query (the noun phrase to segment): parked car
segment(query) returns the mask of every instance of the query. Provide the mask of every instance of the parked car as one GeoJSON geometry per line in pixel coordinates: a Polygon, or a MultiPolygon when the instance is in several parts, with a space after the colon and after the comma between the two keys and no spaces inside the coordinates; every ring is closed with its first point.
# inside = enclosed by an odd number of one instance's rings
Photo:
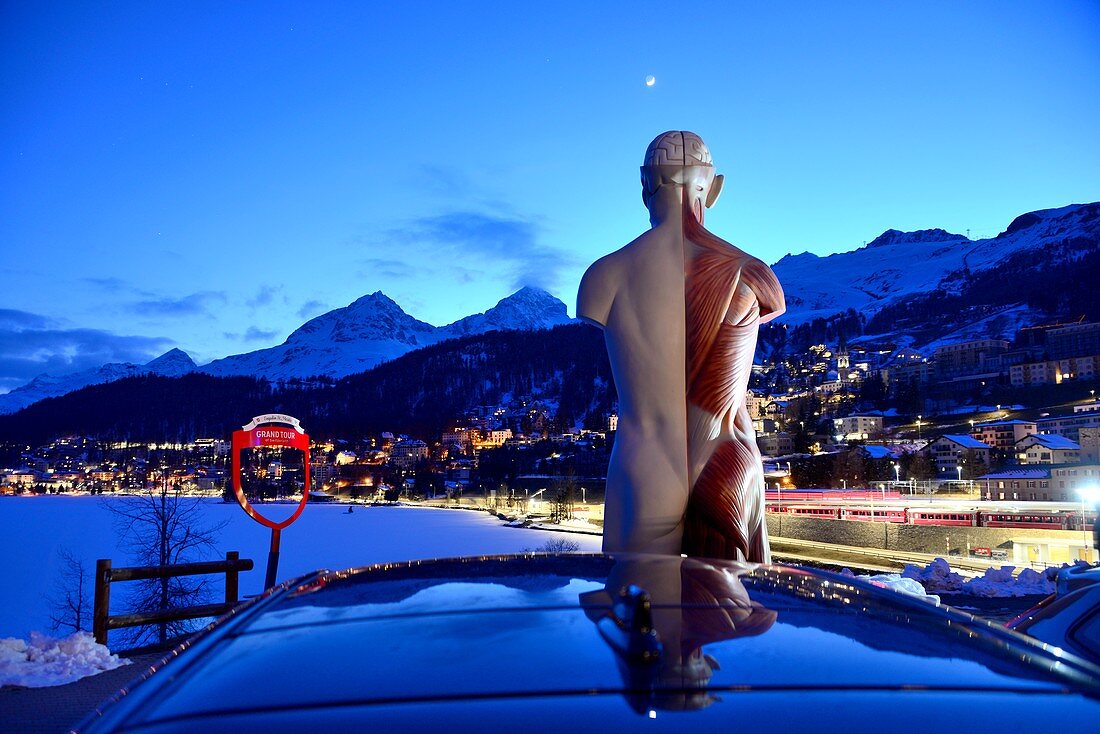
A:
{"type": "Polygon", "coordinates": [[[304,576],[237,608],[147,671],[77,727],[86,732],[184,732],[477,731],[570,732],[734,730],[873,732],[895,729],[964,730],[968,733],[1020,731],[1094,732],[1100,717],[1100,668],[1072,654],[956,610],[849,578],[802,568],[644,555],[530,554],[387,564],[304,576]]]}
{"type": "Polygon", "coordinates": [[[1008,623],[1008,627],[1046,643],[1076,654],[1100,665],[1100,567],[1074,566],[1062,570],[1058,576],[1055,593],[1008,623]]]}

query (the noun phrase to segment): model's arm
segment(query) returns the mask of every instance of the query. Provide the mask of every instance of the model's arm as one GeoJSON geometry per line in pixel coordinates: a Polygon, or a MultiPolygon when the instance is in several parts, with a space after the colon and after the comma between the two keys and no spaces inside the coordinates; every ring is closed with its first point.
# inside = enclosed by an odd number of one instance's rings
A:
{"type": "Polygon", "coordinates": [[[607,275],[606,261],[602,259],[592,265],[584,275],[579,288],[576,313],[579,318],[602,328],[607,324],[614,296],[614,291],[607,275]]]}
{"type": "Polygon", "coordinates": [[[755,258],[750,258],[749,262],[744,267],[742,273],[743,278],[756,294],[760,309],[760,324],[765,323],[785,313],[785,297],[781,286],[773,271],[763,262],[755,258]]]}

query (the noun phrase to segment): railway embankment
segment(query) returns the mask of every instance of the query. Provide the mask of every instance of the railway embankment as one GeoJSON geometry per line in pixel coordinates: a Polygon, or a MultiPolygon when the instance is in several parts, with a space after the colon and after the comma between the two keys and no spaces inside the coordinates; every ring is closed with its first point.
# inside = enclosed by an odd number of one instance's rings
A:
{"type": "MultiPolygon", "coordinates": [[[[1021,528],[996,528],[957,526],[919,525],[791,516],[778,513],[766,513],[769,536],[903,552],[928,553],[947,556],[955,553],[965,557],[979,549],[989,549],[1007,565],[1015,561],[1015,545],[1026,540],[1048,541],[1056,544],[1078,541],[1083,537],[1080,531],[1021,528]]],[[[1073,560],[1050,558],[1049,562],[1058,563],[1073,560]]]]}

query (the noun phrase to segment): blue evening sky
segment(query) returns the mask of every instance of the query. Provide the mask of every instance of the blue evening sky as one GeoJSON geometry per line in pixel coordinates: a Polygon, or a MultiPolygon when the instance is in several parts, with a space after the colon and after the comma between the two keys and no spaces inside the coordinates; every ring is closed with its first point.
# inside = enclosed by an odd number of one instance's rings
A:
{"type": "Polygon", "coordinates": [[[1100,2],[595,3],[591,2],[109,3],[5,3],[0,10],[0,240],[4,297],[0,307],[0,390],[45,371],[58,373],[115,360],[144,361],[174,345],[201,361],[278,343],[306,319],[380,289],[417,317],[438,325],[486,308],[523,284],[543,286],[572,306],[586,264],[632,239],[647,226],[636,171],[647,143],[665,129],[690,129],[704,136],[727,183],[707,226],[768,262],[804,249],[823,254],[855,248],[887,229],[943,228],[977,237],[995,236],[1019,213],[1100,198],[1100,2]]]}

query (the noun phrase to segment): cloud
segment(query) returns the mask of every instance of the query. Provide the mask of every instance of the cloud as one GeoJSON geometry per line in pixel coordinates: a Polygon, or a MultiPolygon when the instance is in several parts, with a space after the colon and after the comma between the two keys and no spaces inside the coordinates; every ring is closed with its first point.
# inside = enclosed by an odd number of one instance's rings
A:
{"type": "Polygon", "coordinates": [[[408,263],[396,260],[376,258],[366,258],[356,261],[365,267],[358,273],[362,277],[373,275],[378,275],[390,278],[405,278],[412,275],[417,271],[408,263]]]}
{"type": "Polygon", "coordinates": [[[0,309],[0,329],[4,330],[39,329],[45,328],[54,324],[52,320],[46,317],[40,315],[22,311],[9,309],[0,309]]]}
{"type": "Polygon", "coordinates": [[[261,329],[255,326],[250,326],[243,334],[231,332],[224,332],[223,336],[228,339],[247,341],[268,341],[278,336],[279,330],[267,330],[261,329]]]}
{"type": "Polygon", "coordinates": [[[275,298],[282,290],[282,286],[261,285],[258,289],[256,295],[246,301],[247,306],[254,308],[271,304],[275,298]]]}
{"type": "Polygon", "coordinates": [[[328,308],[325,303],[317,300],[309,300],[302,305],[297,312],[298,318],[307,319],[328,308]]]}
{"type": "Polygon", "coordinates": [[[0,388],[12,389],[43,373],[59,375],[95,368],[110,362],[131,362],[140,364],[147,362],[173,345],[172,340],[162,337],[128,336],[95,329],[75,329],[53,328],[54,322],[43,316],[18,311],[0,310],[0,388]]]}
{"type": "Polygon", "coordinates": [[[251,341],[264,340],[269,340],[275,337],[279,334],[279,331],[274,329],[270,330],[264,330],[254,326],[250,326],[246,331],[244,335],[245,340],[251,341]]]}
{"type": "Polygon", "coordinates": [[[474,211],[455,211],[448,213],[421,218],[387,232],[387,239],[404,250],[415,248],[427,250],[424,254],[437,260],[454,260],[458,266],[498,265],[505,269],[513,287],[532,286],[553,287],[557,285],[563,271],[573,265],[573,256],[559,249],[539,242],[539,226],[532,220],[514,216],[503,216],[474,211]]]}
{"type": "Polygon", "coordinates": [[[81,279],[82,281],[102,288],[114,290],[134,290],[133,286],[129,283],[117,277],[86,277],[81,279]]]}
{"type": "Polygon", "coordinates": [[[124,293],[139,296],[143,299],[154,299],[157,295],[150,291],[139,288],[129,282],[117,277],[85,277],[80,279],[81,282],[94,286],[98,289],[110,291],[116,293],[124,293]]]}
{"type": "Polygon", "coordinates": [[[182,316],[195,315],[207,313],[207,305],[211,302],[225,303],[227,299],[226,294],[221,291],[201,291],[177,298],[152,298],[131,302],[128,307],[146,316],[182,316]]]}

